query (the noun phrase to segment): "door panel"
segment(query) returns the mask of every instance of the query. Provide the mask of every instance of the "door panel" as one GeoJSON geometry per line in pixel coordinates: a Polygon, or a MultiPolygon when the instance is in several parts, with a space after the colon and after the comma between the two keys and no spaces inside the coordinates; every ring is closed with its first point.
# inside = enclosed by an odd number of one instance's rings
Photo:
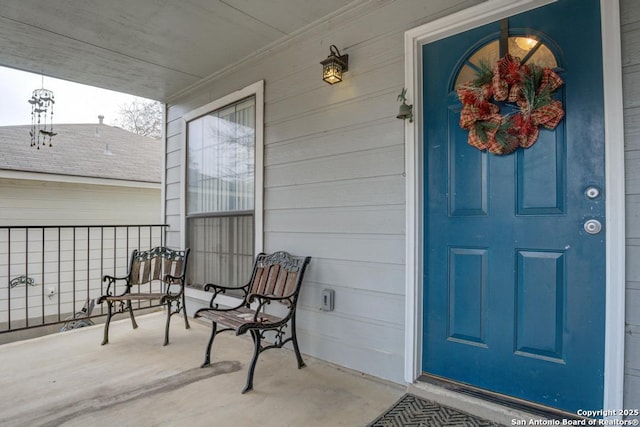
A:
{"type": "Polygon", "coordinates": [[[459,248],[450,248],[449,255],[449,304],[448,317],[449,329],[448,333],[449,339],[472,345],[486,346],[486,326],[484,321],[486,310],[486,303],[485,299],[487,282],[487,263],[488,253],[486,249],[459,248]]]}
{"type": "Polygon", "coordinates": [[[565,214],[566,186],[566,151],[564,141],[564,126],[562,122],[554,132],[541,132],[535,150],[527,150],[518,153],[517,200],[517,215],[556,215],[565,214]]]}
{"type": "Polygon", "coordinates": [[[555,54],[565,85],[555,94],[563,103],[566,117],[555,130],[542,129],[534,146],[500,157],[467,145],[467,132],[459,127],[460,104],[452,86],[466,59],[485,44],[500,37],[500,23],[490,24],[423,46],[424,151],[424,292],[423,371],[497,392],[567,410],[602,407],[604,362],[605,230],[593,236],[582,228],[587,219],[596,219],[604,224],[604,148],[600,19],[599,0],[563,0],[508,19],[513,35],[535,34],[555,54]],[[585,196],[585,189],[595,185],[601,192],[594,200],[585,196]]]}
{"type": "Polygon", "coordinates": [[[566,257],[564,252],[517,250],[517,258],[516,323],[515,349],[517,354],[524,356],[538,358],[563,363],[562,338],[565,314],[564,303],[566,288],[566,282],[564,273],[566,257]]]}
{"type": "Polygon", "coordinates": [[[449,190],[450,216],[484,216],[488,214],[487,172],[488,168],[488,155],[469,145],[466,141],[467,132],[458,125],[460,117],[460,110],[459,105],[454,113],[450,113],[448,123],[449,132],[452,137],[448,147],[449,151],[448,156],[451,160],[450,165],[449,190]]]}

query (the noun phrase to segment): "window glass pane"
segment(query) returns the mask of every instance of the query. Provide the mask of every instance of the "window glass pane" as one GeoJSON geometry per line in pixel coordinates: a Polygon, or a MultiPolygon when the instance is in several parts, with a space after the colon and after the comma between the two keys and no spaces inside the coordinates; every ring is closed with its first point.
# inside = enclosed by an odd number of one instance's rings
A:
{"type": "Polygon", "coordinates": [[[255,134],[255,99],[252,98],[213,112],[189,122],[187,130],[188,181],[187,200],[187,215],[206,213],[215,213],[254,210],[254,156],[255,134]]]}
{"type": "Polygon", "coordinates": [[[249,280],[252,269],[254,246],[254,224],[253,215],[237,215],[233,216],[200,217],[188,219],[187,224],[189,246],[191,250],[188,273],[189,277],[188,281],[189,285],[198,287],[208,283],[213,283],[237,287],[245,285],[249,280]]]}
{"type": "MultiPolygon", "coordinates": [[[[558,64],[554,55],[548,47],[543,43],[537,46],[538,42],[531,38],[514,36],[508,38],[509,52],[512,56],[525,59],[528,64],[534,63],[542,67],[557,68],[558,64]],[[536,48],[535,52],[528,59],[527,56],[533,48],[536,48]]],[[[467,82],[473,80],[481,63],[493,65],[499,58],[499,41],[495,40],[486,44],[473,53],[461,68],[456,78],[454,89],[467,82]]]]}
{"type": "Polygon", "coordinates": [[[471,55],[460,71],[456,79],[454,88],[456,88],[463,84],[476,78],[476,74],[481,64],[494,64],[499,58],[499,43],[497,39],[483,46],[471,55]]]}
{"type": "Polygon", "coordinates": [[[547,46],[543,44],[532,56],[526,63],[534,63],[540,66],[554,69],[558,67],[558,64],[556,60],[555,56],[547,46]]]}
{"type": "Polygon", "coordinates": [[[455,88],[459,87],[460,85],[473,80],[477,77],[476,76],[477,70],[468,65],[465,64],[460,71],[456,79],[455,88]]]}
{"type": "Polygon", "coordinates": [[[485,45],[477,51],[470,57],[469,62],[477,66],[479,66],[482,62],[486,63],[491,64],[495,63],[499,58],[499,43],[497,39],[485,45]]]}

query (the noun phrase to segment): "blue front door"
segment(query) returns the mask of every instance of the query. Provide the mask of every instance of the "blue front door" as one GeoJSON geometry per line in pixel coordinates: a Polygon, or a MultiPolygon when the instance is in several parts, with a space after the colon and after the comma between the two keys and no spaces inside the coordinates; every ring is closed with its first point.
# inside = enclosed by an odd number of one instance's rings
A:
{"type": "MultiPolygon", "coordinates": [[[[605,281],[605,230],[584,226],[590,220],[605,224],[603,102],[601,41],[599,0],[561,0],[556,3],[508,18],[510,53],[532,62],[552,63],[566,84],[553,95],[562,102],[566,118],[553,130],[542,129],[535,145],[507,155],[494,155],[468,145],[468,132],[459,127],[461,105],[455,93],[456,85],[478,68],[477,58],[497,60],[501,25],[497,22],[423,46],[424,199],[424,283],[423,372],[572,412],[589,408],[602,408],[604,369],[605,281]],[[529,36],[534,39],[536,55],[515,43],[529,36]]],[[[501,114],[509,114],[509,106],[502,106],[501,114]]]]}

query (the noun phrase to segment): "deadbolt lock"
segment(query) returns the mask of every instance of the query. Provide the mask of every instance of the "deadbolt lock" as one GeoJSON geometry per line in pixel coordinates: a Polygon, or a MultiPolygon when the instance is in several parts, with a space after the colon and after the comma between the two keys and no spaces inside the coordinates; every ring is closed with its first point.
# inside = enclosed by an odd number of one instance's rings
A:
{"type": "Polygon", "coordinates": [[[597,187],[593,186],[589,186],[585,191],[585,196],[589,199],[593,199],[597,198],[600,194],[600,190],[597,187]]]}

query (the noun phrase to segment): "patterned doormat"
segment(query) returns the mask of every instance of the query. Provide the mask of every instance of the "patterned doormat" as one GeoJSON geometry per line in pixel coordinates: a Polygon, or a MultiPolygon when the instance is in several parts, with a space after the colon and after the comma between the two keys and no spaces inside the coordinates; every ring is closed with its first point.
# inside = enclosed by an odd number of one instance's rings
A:
{"type": "Polygon", "coordinates": [[[483,419],[479,418],[461,411],[426,400],[411,394],[406,394],[388,410],[367,426],[372,427],[441,427],[445,426],[458,427],[474,427],[476,426],[499,427],[502,425],[483,419]]]}

